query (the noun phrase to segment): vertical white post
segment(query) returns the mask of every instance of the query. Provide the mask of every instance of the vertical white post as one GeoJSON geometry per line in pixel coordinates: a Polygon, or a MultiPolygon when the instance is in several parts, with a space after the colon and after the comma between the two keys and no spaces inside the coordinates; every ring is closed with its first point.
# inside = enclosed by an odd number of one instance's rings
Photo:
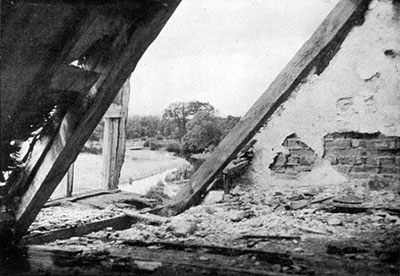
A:
{"type": "Polygon", "coordinates": [[[125,151],[125,130],[128,112],[129,97],[130,91],[129,78],[123,86],[110,107],[104,117],[105,123],[104,128],[103,153],[102,188],[108,190],[117,189],[118,186],[121,168],[124,161],[125,151]]]}

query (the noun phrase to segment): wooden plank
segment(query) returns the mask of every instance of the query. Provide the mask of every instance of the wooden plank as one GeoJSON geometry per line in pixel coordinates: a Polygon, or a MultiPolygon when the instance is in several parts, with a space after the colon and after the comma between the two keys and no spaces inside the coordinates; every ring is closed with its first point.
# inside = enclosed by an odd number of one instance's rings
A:
{"type": "Polygon", "coordinates": [[[182,212],[192,205],[200,202],[202,194],[212,181],[236,155],[240,150],[256,133],[265,122],[290,95],[295,88],[310,72],[315,67],[318,74],[327,66],[326,60],[332,58],[332,52],[335,53],[349,30],[351,29],[354,19],[358,18],[364,12],[369,1],[357,0],[341,0],[332,11],[325,19],[307,42],[302,47],[291,60],[288,64],[246,114],[220,144],[211,155],[193,175],[189,184],[184,186],[181,190],[164,208],[160,210],[160,214],[170,216],[182,212]]]}
{"type": "MultiPolygon", "coordinates": [[[[109,18],[92,11],[79,22],[79,26],[75,26],[77,33],[73,37],[69,39],[61,53],[58,57],[56,62],[52,65],[50,71],[52,77],[59,70],[59,66],[65,66],[65,62],[75,60],[85,54],[85,50],[102,37],[102,35],[110,35],[112,31],[108,29],[108,27],[114,30],[118,27],[122,27],[122,20],[119,18],[109,18]]],[[[18,196],[25,190],[29,183],[43,162],[45,157],[53,143],[58,133],[57,132],[50,136],[42,136],[35,144],[26,165],[22,176],[17,183],[14,183],[9,192],[11,197],[18,196]]],[[[80,118],[74,118],[73,113],[79,114],[81,111],[79,106],[75,105],[74,108],[75,108],[74,113],[70,111],[67,119],[69,128],[72,129],[80,118]]],[[[85,66],[87,69],[91,69],[91,71],[102,72],[101,68],[94,66],[89,67],[85,66]]],[[[63,140],[58,137],[56,143],[62,143],[63,140]]],[[[82,93],[81,98],[87,98],[82,93]]],[[[49,89],[46,87],[41,89],[44,90],[49,89]]],[[[13,123],[18,124],[18,121],[13,123]]],[[[54,126],[56,130],[58,127],[54,126]]]]}
{"type": "Polygon", "coordinates": [[[91,191],[87,193],[72,197],[68,198],[63,198],[49,201],[45,204],[44,204],[43,208],[55,206],[59,206],[68,202],[78,202],[78,201],[82,204],[88,204],[92,206],[96,206],[97,208],[101,208],[100,204],[106,207],[112,204],[118,205],[118,203],[134,206],[138,209],[149,208],[154,206],[155,204],[154,200],[146,198],[142,195],[126,192],[122,192],[119,190],[97,190],[95,191],[91,191]]]}
{"type": "Polygon", "coordinates": [[[12,128],[16,123],[17,117],[26,103],[26,97],[30,96],[30,103],[43,91],[33,92],[39,80],[43,82],[42,70],[46,69],[57,57],[59,47],[64,45],[66,37],[65,34],[65,27],[73,24],[77,24],[76,20],[80,20],[79,11],[75,6],[62,4],[58,5],[50,4],[46,5],[26,3],[25,1],[3,1],[8,2],[1,11],[1,52],[1,74],[0,72],[1,108],[0,135],[4,136],[10,132],[8,128],[12,128]],[[45,22],[42,18],[46,18],[45,22]]]}
{"type": "Polygon", "coordinates": [[[50,88],[55,90],[72,91],[86,94],[92,86],[96,83],[100,76],[100,74],[95,72],[87,71],[75,66],[62,64],[57,69],[53,76],[51,81],[50,88]]]}
{"type": "Polygon", "coordinates": [[[73,197],[67,200],[73,202],[75,202],[84,199],[92,197],[94,197],[107,194],[119,193],[121,191],[119,190],[114,190],[110,191],[104,190],[97,190],[93,191],[93,190],[87,193],[81,194],[77,196],[73,197]]]}
{"type": "Polygon", "coordinates": [[[122,106],[121,112],[122,110],[121,118],[119,124],[119,131],[117,151],[116,161],[116,165],[114,179],[114,183],[119,183],[122,167],[125,159],[126,145],[126,128],[128,117],[128,112],[130,96],[130,79],[129,77],[122,88],[121,99],[120,101],[122,106]]]}
{"type": "Polygon", "coordinates": [[[278,252],[273,252],[264,250],[248,248],[233,247],[221,246],[210,244],[206,244],[184,243],[180,242],[160,241],[151,241],[149,242],[141,240],[124,240],[123,243],[132,246],[139,246],[143,247],[156,246],[160,246],[164,249],[183,250],[207,250],[207,253],[216,254],[234,257],[250,254],[270,263],[277,263],[282,265],[289,266],[293,264],[288,253],[278,252]]]}
{"type": "Polygon", "coordinates": [[[102,188],[110,190],[118,188],[120,173],[123,164],[126,146],[125,135],[130,91],[129,78],[123,86],[104,116],[105,123],[104,128],[103,151],[102,188]]]}
{"type": "Polygon", "coordinates": [[[86,235],[93,232],[100,231],[108,227],[111,227],[115,230],[121,230],[125,229],[130,228],[135,219],[129,217],[124,215],[116,217],[84,224],[75,227],[55,230],[49,232],[44,234],[34,235],[30,236],[26,236],[20,241],[24,244],[40,244],[52,242],[58,239],[68,239],[75,236],[81,236],[86,235]]]}
{"type": "Polygon", "coordinates": [[[245,168],[249,165],[249,160],[246,159],[238,163],[234,164],[233,162],[229,164],[228,165],[223,171],[223,174],[225,174],[229,176],[234,176],[236,175],[245,168]]]}
{"type": "Polygon", "coordinates": [[[114,178],[115,172],[116,162],[118,135],[118,130],[119,118],[105,118],[103,142],[102,149],[103,147],[102,156],[103,161],[102,174],[102,188],[110,190],[117,189],[119,184],[114,182],[114,178]]]}
{"type": "Polygon", "coordinates": [[[162,225],[162,224],[170,222],[170,220],[169,219],[164,217],[151,214],[149,214],[143,213],[143,214],[136,211],[124,210],[124,214],[129,217],[135,219],[135,221],[146,223],[152,225],[162,225]]]}
{"type": "MultiPolygon", "coordinates": [[[[285,272],[273,272],[271,263],[260,260],[258,265],[254,266],[254,261],[245,259],[238,262],[234,257],[205,253],[196,251],[166,250],[160,251],[143,247],[115,246],[105,249],[97,247],[90,251],[83,254],[84,250],[70,246],[40,245],[29,245],[18,251],[12,253],[18,257],[6,263],[0,269],[0,275],[6,275],[23,276],[30,275],[93,275],[104,276],[139,275],[155,276],[166,275],[183,275],[187,276],[208,275],[231,276],[282,276],[315,275],[314,271],[303,265],[301,267],[296,264],[292,267],[288,267],[289,271],[285,272]],[[204,257],[199,259],[199,254],[204,257]]],[[[296,262],[304,259],[296,255],[296,262]]]]}
{"type": "Polygon", "coordinates": [[[136,28],[129,39],[126,47],[120,55],[116,59],[113,66],[106,72],[102,76],[96,85],[97,91],[92,103],[89,108],[80,119],[77,127],[70,126],[68,116],[73,116],[69,112],[64,119],[64,123],[61,127],[58,134],[46,155],[42,164],[31,181],[28,189],[23,195],[16,211],[16,223],[15,227],[16,239],[21,238],[35,218],[40,210],[64,176],[70,164],[75,160],[81,149],[102,117],[124,83],[136,66],[139,60],[147,48],[155,39],[180,2],[180,0],[170,0],[163,5],[145,20],[141,21],[141,24],[137,23],[136,28]]]}
{"type": "MultiPolygon", "coordinates": [[[[74,26],[78,31],[66,44],[62,52],[58,57],[56,62],[52,65],[50,70],[51,78],[58,70],[59,72],[58,66],[65,66],[65,60],[72,60],[75,56],[71,56],[71,52],[78,56],[84,54],[76,49],[75,44],[84,44],[93,43],[95,39],[98,39],[98,32],[93,35],[93,31],[91,31],[91,27],[94,23],[101,30],[105,28],[105,25],[99,24],[99,16],[95,13],[91,13],[86,17],[82,18],[78,26],[74,26]]],[[[19,196],[21,192],[26,190],[30,182],[43,162],[45,157],[53,143],[58,133],[57,132],[47,136],[42,136],[35,144],[23,172],[23,176],[19,178],[19,180],[11,186],[9,193],[11,197],[19,196]]],[[[101,17],[101,22],[107,23],[112,19],[107,20],[103,17],[101,17]]],[[[69,115],[69,117],[72,117],[68,125],[73,124],[72,120],[73,116],[69,115]]],[[[78,113],[80,112],[79,107],[74,110],[78,113]]],[[[18,124],[19,116],[14,123],[18,124]]],[[[40,90],[47,90],[48,86],[43,88],[40,90]]],[[[56,130],[59,126],[55,126],[56,130]]],[[[90,69],[96,69],[95,67],[90,69]]],[[[60,144],[60,138],[58,142],[60,144]]]]}
{"type": "Polygon", "coordinates": [[[129,207],[129,208],[134,206],[136,209],[140,209],[147,208],[154,206],[155,204],[154,200],[148,199],[140,195],[127,192],[121,192],[117,193],[110,193],[93,197],[86,198],[84,199],[80,199],[79,202],[81,204],[89,205],[96,208],[104,209],[111,205],[114,205],[122,208],[129,207]]]}
{"type": "Polygon", "coordinates": [[[68,170],[67,177],[67,184],[66,197],[72,197],[73,192],[74,174],[74,163],[72,163],[68,170]]]}
{"type": "Polygon", "coordinates": [[[250,234],[248,235],[244,235],[238,238],[239,239],[250,239],[263,241],[274,240],[299,240],[302,238],[299,236],[295,236],[277,235],[254,235],[250,234]]]}

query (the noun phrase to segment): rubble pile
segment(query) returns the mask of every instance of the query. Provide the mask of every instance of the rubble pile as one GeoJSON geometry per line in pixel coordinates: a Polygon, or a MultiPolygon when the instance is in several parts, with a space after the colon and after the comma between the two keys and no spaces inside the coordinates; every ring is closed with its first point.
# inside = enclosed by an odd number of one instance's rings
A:
{"type": "Polygon", "coordinates": [[[49,208],[43,208],[36,219],[31,225],[28,232],[30,235],[45,233],[51,230],[54,230],[66,228],[70,228],[92,222],[114,217],[123,214],[120,208],[113,205],[111,205],[104,209],[95,208],[85,204],[73,203],[75,204],[65,203],[62,205],[49,208]]]}
{"type": "Polygon", "coordinates": [[[177,216],[158,225],[151,225],[145,222],[138,222],[129,229],[118,231],[105,230],[90,234],[83,238],[54,242],[59,246],[96,244],[95,240],[102,241],[101,247],[127,241],[160,241],[235,247],[273,250],[281,252],[311,256],[317,256],[321,254],[344,257],[350,259],[362,259],[371,262],[389,261],[389,265],[394,267],[399,258],[400,226],[400,216],[396,213],[400,198],[392,193],[376,192],[372,201],[362,199],[350,194],[344,195],[318,194],[314,191],[302,191],[296,192],[291,190],[271,191],[261,192],[253,187],[239,185],[222,201],[196,206],[177,216]],[[349,208],[339,213],[334,206],[339,206],[349,208]]]}
{"type": "MultiPolygon", "coordinates": [[[[311,187],[294,188],[287,186],[275,187],[269,190],[250,184],[241,178],[230,192],[215,200],[204,200],[202,204],[191,208],[179,215],[169,218],[148,214],[143,210],[112,205],[104,209],[87,209],[87,205],[76,204],[43,209],[41,215],[31,227],[31,231],[41,231],[75,225],[118,215],[124,215],[136,219],[129,229],[119,230],[108,227],[101,231],[91,233],[86,236],[54,241],[48,245],[66,249],[81,250],[87,254],[95,254],[99,252],[141,247],[156,250],[166,250],[165,246],[197,246],[233,248],[243,250],[258,250],[288,254],[323,263],[322,269],[334,269],[339,264],[355,265],[366,269],[377,268],[372,273],[378,274],[383,271],[395,274],[398,269],[400,246],[400,196],[390,191],[372,191],[361,196],[350,189],[336,191],[329,189],[324,190],[311,187]]],[[[275,272],[293,271],[294,267],[275,263],[269,268],[275,272]]],[[[259,259],[251,259],[251,254],[249,259],[242,259],[247,264],[257,265],[259,259]]],[[[343,266],[344,272],[349,269],[343,266]]]]}

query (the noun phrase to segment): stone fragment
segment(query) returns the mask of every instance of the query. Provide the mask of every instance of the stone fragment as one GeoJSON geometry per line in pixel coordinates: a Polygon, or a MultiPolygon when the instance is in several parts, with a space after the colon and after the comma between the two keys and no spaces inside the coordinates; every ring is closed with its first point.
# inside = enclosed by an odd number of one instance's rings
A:
{"type": "Polygon", "coordinates": [[[296,273],[301,271],[303,269],[299,266],[297,265],[293,265],[291,266],[294,272],[296,272],[296,273]]]}
{"type": "Polygon", "coordinates": [[[271,266],[271,270],[275,272],[280,272],[282,268],[283,267],[279,264],[275,264],[271,266]]]}
{"type": "Polygon", "coordinates": [[[290,207],[290,209],[295,210],[301,209],[309,205],[309,201],[307,200],[297,200],[299,201],[295,201],[291,202],[290,207]]]}
{"type": "Polygon", "coordinates": [[[250,218],[255,216],[255,215],[254,211],[250,210],[247,209],[247,210],[235,212],[230,214],[229,217],[232,222],[238,222],[246,218],[250,218]]]}
{"type": "Polygon", "coordinates": [[[379,222],[383,221],[383,217],[382,217],[378,215],[375,215],[371,217],[371,221],[374,222],[379,222]]]}
{"type": "Polygon", "coordinates": [[[213,214],[217,212],[217,210],[216,209],[209,206],[206,206],[204,209],[204,211],[208,214],[213,214]]]}
{"type": "Polygon", "coordinates": [[[300,247],[298,247],[294,249],[294,252],[299,253],[304,252],[304,249],[300,247]]]}
{"type": "Polygon", "coordinates": [[[175,218],[171,220],[170,224],[167,229],[169,231],[174,235],[178,237],[185,237],[189,235],[194,233],[197,229],[197,224],[193,222],[188,221],[182,218],[175,218]]]}
{"type": "Polygon", "coordinates": [[[275,206],[274,209],[275,212],[282,212],[286,210],[284,206],[281,204],[279,204],[275,206]]]}
{"type": "Polygon", "coordinates": [[[153,271],[158,268],[163,266],[161,262],[157,262],[141,261],[135,260],[134,262],[137,266],[139,269],[149,271],[153,271]]]}
{"type": "Polygon", "coordinates": [[[229,217],[232,222],[238,222],[244,219],[243,212],[233,212],[235,213],[231,213],[229,216],[229,217]]]}
{"type": "Polygon", "coordinates": [[[214,190],[216,191],[210,191],[205,197],[202,203],[203,204],[212,204],[217,203],[223,201],[224,195],[224,191],[220,191],[214,190]]]}
{"type": "Polygon", "coordinates": [[[332,217],[334,218],[329,218],[327,222],[329,225],[333,226],[337,226],[342,225],[342,221],[338,218],[336,218],[332,217]]]}
{"type": "Polygon", "coordinates": [[[333,201],[335,202],[347,204],[362,204],[363,202],[364,201],[360,198],[356,196],[352,195],[348,195],[346,196],[341,197],[337,198],[334,198],[333,201]]]}

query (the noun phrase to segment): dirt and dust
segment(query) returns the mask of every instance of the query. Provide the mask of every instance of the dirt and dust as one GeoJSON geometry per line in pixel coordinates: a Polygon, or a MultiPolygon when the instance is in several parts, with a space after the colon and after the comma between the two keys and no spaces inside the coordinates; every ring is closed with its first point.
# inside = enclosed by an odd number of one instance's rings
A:
{"type": "MultiPolygon", "coordinates": [[[[132,251],[139,252],[164,264],[166,256],[175,260],[184,260],[178,255],[184,253],[186,262],[191,263],[201,262],[197,265],[213,264],[222,269],[256,269],[252,273],[256,275],[261,271],[272,273],[327,275],[399,275],[400,216],[400,196],[388,191],[372,191],[362,199],[349,192],[345,194],[336,194],[310,189],[286,189],[262,190],[243,182],[221,200],[193,207],[181,214],[157,226],[142,222],[135,223],[129,229],[117,231],[110,229],[92,233],[83,237],[54,241],[47,246],[71,250],[80,250],[87,255],[107,251],[109,260],[125,254],[132,256],[132,251]],[[279,261],[260,258],[253,251],[273,252],[273,254],[286,254],[292,262],[279,261]],[[239,254],[227,256],[220,253],[228,248],[234,248],[240,250],[252,250],[253,254],[245,251],[239,254]],[[210,248],[223,246],[224,250],[210,250],[210,248]]],[[[60,212],[55,209],[47,208],[32,228],[39,228],[38,224],[46,224],[45,215],[49,216],[56,221],[54,213],[60,212]]],[[[111,206],[101,211],[118,213],[122,210],[111,206]]]]}

